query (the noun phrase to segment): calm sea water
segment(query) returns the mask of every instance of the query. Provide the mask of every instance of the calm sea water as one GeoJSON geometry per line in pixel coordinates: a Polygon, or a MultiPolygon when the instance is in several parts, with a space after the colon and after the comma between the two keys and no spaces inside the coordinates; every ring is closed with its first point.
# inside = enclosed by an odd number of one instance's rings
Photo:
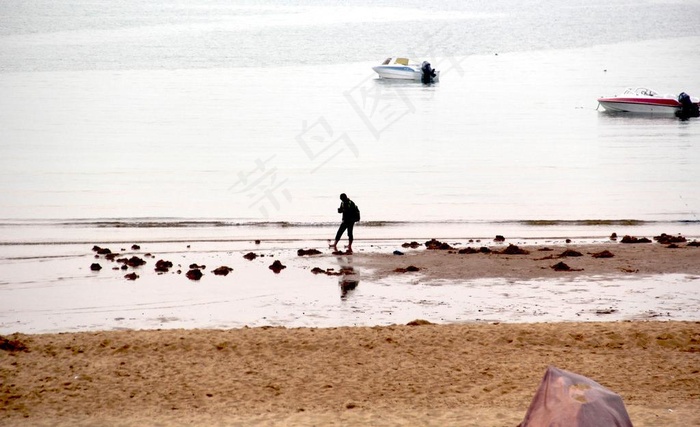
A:
{"type": "Polygon", "coordinates": [[[345,268],[353,257],[296,257],[297,247],[319,247],[336,232],[338,195],[345,191],[361,208],[363,221],[356,231],[356,251],[393,251],[399,238],[489,238],[501,233],[511,241],[564,242],[563,238],[607,242],[611,232],[650,236],[665,232],[700,238],[700,120],[606,114],[596,109],[598,96],[618,94],[628,86],[647,86],[662,92],[700,94],[700,0],[682,0],[406,1],[255,0],[149,1],[25,0],[0,3],[0,333],[124,328],[367,325],[401,323],[420,317],[439,322],[596,320],[599,310],[619,309],[616,319],[649,318],[695,319],[697,311],[696,278],[683,276],[558,282],[492,280],[421,285],[410,280],[365,281],[347,296],[335,278],[310,275],[310,267],[345,268]],[[184,268],[191,263],[233,266],[236,272],[225,280],[210,274],[197,284],[178,274],[159,275],[144,266],[139,281],[126,283],[121,270],[90,271],[94,242],[127,254],[133,241],[144,245],[133,253],[151,252],[184,268]],[[370,66],[396,55],[429,60],[441,73],[441,82],[433,85],[379,81],[370,66]],[[290,266],[277,276],[267,268],[273,257],[290,266]],[[247,251],[261,252],[265,257],[253,263],[240,258],[247,251]]]}
{"type": "MultiPolygon", "coordinates": [[[[87,1],[2,2],[0,12],[0,216],[5,242],[48,239],[107,238],[131,227],[156,239],[188,234],[194,226],[216,236],[224,225],[265,224],[254,232],[288,237],[290,224],[301,227],[300,238],[314,236],[313,227],[337,222],[338,193],[345,192],[362,208],[363,221],[369,224],[419,224],[460,230],[526,226],[530,224],[585,225],[585,220],[637,220],[670,231],[700,235],[700,121],[661,117],[612,115],[597,110],[597,97],[621,92],[627,86],[649,86],[661,92],[700,94],[700,28],[688,18],[700,15],[700,1],[546,1],[533,4],[508,0],[488,2],[439,1],[422,2],[242,1],[193,2],[87,1]],[[442,73],[440,84],[428,85],[380,81],[369,67],[395,54],[430,60],[442,73]]],[[[386,237],[378,228],[365,234],[386,237]]]]}

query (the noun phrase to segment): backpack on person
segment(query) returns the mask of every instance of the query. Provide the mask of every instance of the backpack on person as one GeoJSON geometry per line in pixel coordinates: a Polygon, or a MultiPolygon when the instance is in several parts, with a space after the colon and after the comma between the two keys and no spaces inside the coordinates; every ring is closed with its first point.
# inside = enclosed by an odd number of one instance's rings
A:
{"type": "Polygon", "coordinates": [[[353,222],[359,222],[361,217],[359,207],[353,202],[351,206],[351,211],[350,213],[353,220],[353,222]]]}

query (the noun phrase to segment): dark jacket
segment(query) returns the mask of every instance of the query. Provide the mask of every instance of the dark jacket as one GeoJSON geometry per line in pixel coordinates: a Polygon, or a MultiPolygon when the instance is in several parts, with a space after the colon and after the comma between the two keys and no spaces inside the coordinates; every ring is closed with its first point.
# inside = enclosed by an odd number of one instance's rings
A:
{"type": "Polygon", "coordinates": [[[342,217],[342,222],[356,222],[360,220],[360,216],[358,208],[353,201],[348,198],[345,202],[341,202],[339,209],[338,207],[338,212],[343,214],[342,217]]]}

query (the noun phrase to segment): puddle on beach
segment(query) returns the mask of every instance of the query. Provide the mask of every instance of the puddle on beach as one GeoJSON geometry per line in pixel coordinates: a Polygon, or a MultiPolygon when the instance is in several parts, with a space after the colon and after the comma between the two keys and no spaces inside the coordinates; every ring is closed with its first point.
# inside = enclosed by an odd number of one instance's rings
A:
{"type": "Polygon", "coordinates": [[[367,326],[401,324],[417,319],[424,319],[434,323],[605,321],[636,319],[697,320],[700,303],[699,277],[679,274],[642,277],[579,277],[572,280],[538,280],[482,279],[463,281],[423,281],[419,271],[371,281],[372,274],[354,265],[353,259],[378,247],[360,247],[355,256],[336,256],[328,254],[301,257],[296,254],[300,241],[258,245],[248,242],[186,244],[180,243],[153,243],[137,250],[111,245],[127,257],[138,255],[148,264],[123,271],[118,263],[96,258],[89,245],[39,245],[31,248],[3,246],[0,252],[0,333],[38,333],[101,330],[174,328],[230,328],[268,326],[307,327],[367,326]],[[206,266],[199,281],[189,280],[185,274],[192,263],[206,266]],[[158,259],[170,260],[174,265],[168,273],[159,274],[153,270],[158,259]],[[220,266],[229,266],[234,270],[226,276],[216,276],[211,271],[220,266]],[[287,267],[275,274],[269,267],[277,259],[287,267]],[[124,274],[138,273],[138,280],[125,280],[124,274]],[[257,253],[258,257],[250,261],[242,257],[249,252],[257,253]],[[102,270],[92,272],[89,265],[100,262],[102,270]],[[311,273],[315,266],[334,275],[311,273]]]}

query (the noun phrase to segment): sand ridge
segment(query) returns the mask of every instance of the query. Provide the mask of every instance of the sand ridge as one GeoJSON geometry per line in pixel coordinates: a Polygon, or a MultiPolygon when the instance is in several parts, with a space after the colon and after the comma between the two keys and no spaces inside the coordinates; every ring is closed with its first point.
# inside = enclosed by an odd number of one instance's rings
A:
{"type": "Polygon", "coordinates": [[[396,268],[418,267],[421,280],[465,280],[478,278],[499,277],[524,279],[543,278],[567,278],[587,276],[614,276],[647,275],[681,273],[691,275],[700,275],[700,247],[684,243],[673,246],[651,243],[626,244],[614,242],[590,244],[543,245],[490,244],[450,242],[453,249],[426,249],[423,243],[417,249],[401,248],[402,256],[389,253],[373,253],[354,257],[355,266],[368,268],[372,272],[363,272],[365,278],[383,278],[396,274],[396,268]],[[562,262],[571,268],[567,271],[557,270],[553,267],[562,262]],[[515,247],[527,253],[505,253],[510,247],[515,247]],[[607,251],[612,257],[594,257],[607,251]],[[468,253],[459,253],[468,248],[473,249],[468,253]],[[480,248],[487,248],[489,252],[479,252],[480,248]],[[581,256],[571,256],[574,252],[581,256]]]}

